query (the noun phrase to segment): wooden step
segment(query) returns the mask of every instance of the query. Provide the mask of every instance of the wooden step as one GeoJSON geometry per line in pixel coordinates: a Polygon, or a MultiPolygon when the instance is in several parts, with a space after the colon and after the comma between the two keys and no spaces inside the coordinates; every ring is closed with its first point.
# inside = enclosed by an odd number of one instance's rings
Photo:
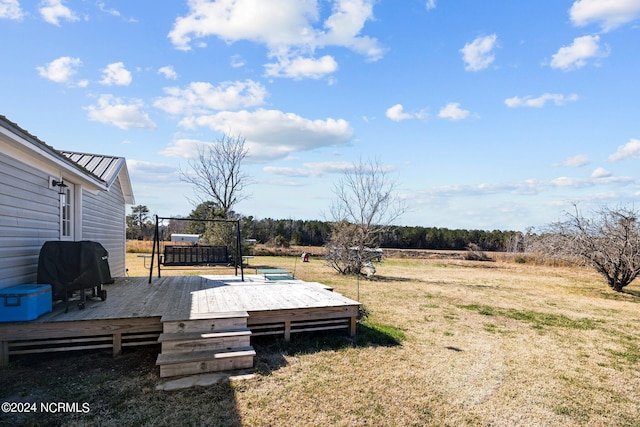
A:
{"type": "Polygon", "coordinates": [[[160,354],[157,359],[156,365],[160,366],[160,377],[165,377],[197,374],[209,372],[229,371],[253,367],[255,352],[251,346],[226,351],[215,350],[209,351],[199,351],[184,353],[180,353],[160,354]]]}
{"type": "Polygon", "coordinates": [[[245,318],[249,316],[246,311],[228,311],[226,312],[198,313],[194,313],[185,315],[178,313],[172,313],[163,315],[161,319],[162,322],[180,321],[190,320],[213,319],[239,318],[243,317],[245,318]]]}
{"type": "Polygon", "coordinates": [[[186,333],[199,332],[201,333],[231,330],[247,327],[247,321],[248,313],[244,312],[229,312],[225,313],[208,313],[186,319],[174,318],[166,318],[163,316],[161,320],[163,324],[163,332],[168,333],[186,333]]]}
{"type": "Polygon", "coordinates": [[[161,351],[163,354],[212,350],[221,350],[246,347],[250,346],[251,331],[247,328],[239,328],[239,329],[220,332],[216,332],[202,333],[198,332],[180,333],[165,333],[161,334],[157,341],[161,343],[161,351]]]}

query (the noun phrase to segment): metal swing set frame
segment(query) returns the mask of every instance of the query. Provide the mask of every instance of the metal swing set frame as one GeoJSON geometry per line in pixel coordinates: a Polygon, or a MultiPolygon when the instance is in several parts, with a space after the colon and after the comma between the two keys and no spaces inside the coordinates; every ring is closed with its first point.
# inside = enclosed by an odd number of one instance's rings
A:
{"type": "Polygon", "coordinates": [[[149,283],[151,283],[154,269],[154,265],[157,265],[157,275],[161,278],[161,265],[168,266],[209,266],[222,265],[229,266],[233,264],[235,268],[235,274],[237,277],[239,268],[242,281],[244,281],[244,270],[242,260],[242,250],[240,226],[240,220],[224,219],[198,219],[167,217],[160,217],[155,214],[155,226],[150,268],[149,275],[149,283]],[[226,223],[235,225],[236,236],[235,253],[229,255],[228,246],[195,245],[163,245],[165,250],[161,253],[160,245],[163,240],[160,239],[160,221],[166,220],[189,221],[209,223],[209,222],[226,223]]]}

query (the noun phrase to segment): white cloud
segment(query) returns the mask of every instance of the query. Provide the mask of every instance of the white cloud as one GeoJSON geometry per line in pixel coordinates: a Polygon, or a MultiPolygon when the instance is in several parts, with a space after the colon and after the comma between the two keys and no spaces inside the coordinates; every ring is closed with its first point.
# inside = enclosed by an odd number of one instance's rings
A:
{"type": "Polygon", "coordinates": [[[640,139],[631,139],[627,144],[619,146],[616,152],[608,157],[608,161],[616,162],[628,158],[633,157],[640,158],[640,139]]]}
{"type": "Polygon", "coordinates": [[[132,81],[132,77],[131,73],[127,70],[122,62],[115,63],[109,64],[106,68],[102,70],[103,77],[100,83],[109,86],[113,85],[124,86],[128,86],[132,81]]]}
{"type": "Polygon", "coordinates": [[[203,141],[194,139],[180,138],[182,139],[177,139],[171,142],[171,144],[161,151],[160,154],[167,157],[181,158],[188,159],[195,158],[198,156],[200,147],[210,143],[203,141]]]}
{"type": "Polygon", "coordinates": [[[562,162],[554,165],[555,166],[580,167],[586,165],[590,162],[589,161],[588,157],[585,155],[575,155],[577,156],[573,156],[566,159],[562,162]]]}
{"type": "Polygon", "coordinates": [[[144,161],[146,160],[127,159],[126,161],[128,170],[133,175],[148,174],[146,173],[161,174],[170,175],[175,174],[176,170],[175,167],[165,164],[154,162],[144,161]]]}
{"type": "Polygon", "coordinates": [[[397,104],[387,109],[386,114],[387,118],[397,122],[404,120],[410,119],[414,116],[403,111],[403,107],[401,104],[397,104]]]}
{"type": "Polygon", "coordinates": [[[601,167],[595,169],[592,173],[591,177],[595,179],[607,178],[612,176],[611,172],[601,167]]]}
{"type": "Polygon", "coordinates": [[[117,10],[113,8],[107,8],[107,7],[103,1],[100,1],[96,3],[100,11],[104,12],[113,16],[120,17],[121,17],[121,13],[117,10]]]}
{"type": "Polygon", "coordinates": [[[465,44],[465,46],[459,51],[462,53],[465,64],[465,70],[470,71],[479,71],[485,69],[494,61],[495,57],[493,51],[497,46],[497,34],[493,34],[488,36],[478,36],[473,42],[465,44]]]}
{"type": "Polygon", "coordinates": [[[543,189],[566,188],[584,188],[593,187],[597,185],[611,185],[624,186],[635,181],[630,177],[615,177],[608,171],[602,168],[597,168],[589,178],[564,177],[560,177],[553,179],[544,185],[543,189]]]}
{"type": "Polygon", "coordinates": [[[66,56],[55,59],[43,67],[41,66],[35,68],[39,71],[40,76],[58,83],[71,83],[71,78],[77,73],[77,69],[83,64],[79,58],[74,58],[66,56]]]}
{"type": "Polygon", "coordinates": [[[427,0],[426,5],[426,9],[429,10],[434,9],[436,6],[436,0],[427,0]]]}
{"type": "Polygon", "coordinates": [[[310,23],[318,19],[318,12],[316,2],[312,0],[282,0],[278,2],[261,0],[219,0],[215,1],[190,1],[188,14],[175,20],[173,28],[168,36],[176,48],[184,50],[190,50],[192,40],[212,36],[216,36],[230,43],[241,40],[248,40],[267,45],[268,47],[287,46],[303,42],[311,42],[313,38],[313,30],[310,23]]]}
{"type": "Polygon", "coordinates": [[[90,120],[113,125],[121,129],[126,130],[133,128],[148,129],[154,129],[158,126],[142,111],[143,103],[139,100],[132,100],[128,103],[124,103],[122,100],[111,95],[106,94],[99,97],[97,106],[93,105],[86,108],[90,120]]]}
{"type": "Polygon", "coordinates": [[[125,22],[131,23],[135,23],[139,21],[135,18],[132,18],[123,16],[121,12],[118,10],[114,8],[107,7],[107,6],[104,1],[99,1],[95,3],[97,4],[96,5],[101,12],[108,14],[112,16],[120,18],[125,22]]]}
{"type": "Polygon", "coordinates": [[[408,113],[404,112],[404,108],[401,104],[397,104],[387,109],[386,113],[386,117],[394,121],[398,122],[409,119],[428,119],[428,113],[423,110],[413,113],[408,113]]]}
{"type": "Polygon", "coordinates": [[[636,181],[631,177],[615,177],[606,170],[599,168],[592,173],[591,177],[585,178],[568,177],[563,176],[548,180],[527,179],[513,182],[495,183],[483,183],[476,185],[454,185],[435,187],[430,188],[422,191],[421,194],[431,196],[452,196],[456,195],[473,196],[481,196],[499,194],[507,194],[527,196],[536,195],[545,192],[559,189],[574,188],[572,189],[588,188],[598,186],[625,186],[636,181]]]}
{"type": "Polygon", "coordinates": [[[552,102],[559,106],[566,104],[568,102],[573,102],[578,100],[578,94],[567,95],[546,93],[536,98],[533,98],[529,96],[522,98],[516,96],[505,100],[505,104],[510,108],[521,107],[530,107],[541,108],[548,102],[552,102]]]}
{"type": "Polygon", "coordinates": [[[353,139],[353,130],[347,121],[342,119],[311,120],[292,113],[286,113],[276,110],[259,109],[252,112],[244,110],[235,112],[225,111],[212,115],[186,118],[180,122],[181,126],[191,129],[198,127],[206,127],[219,132],[236,134],[246,138],[246,145],[249,151],[249,156],[255,159],[270,159],[283,158],[294,152],[311,150],[322,147],[342,146],[347,144],[353,139]]]}
{"type": "MultiPolygon", "coordinates": [[[[127,167],[131,177],[137,183],[136,192],[136,197],[140,197],[144,199],[149,197],[149,194],[145,197],[145,193],[155,193],[152,197],[157,198],[166,197],[167,192],[171,191],[180,183],[179,170],[174,166],[162,163],[127,158],[127,167]]],[[[176,190],[177,195],[180,190],[176,190]]]]}
{"type": "Polygon", "coordinates": [[[19,0],[0,0],[0,19],[21,20],[24,16],[23,12],[18,1],[19,0]]]}
{"type": "Polygon", "coordinates": [[[324,30],[318,31],[317,36],[313,43],[319,46],[340,46],[348,48],[363,55],[374,61],[380,59],[383,55],[384,51],[378,44],[376,39],[365,36],[359,36],[366,22],[373,19],[373,8],[374,0],[335,0],[332,9],[332,14],[323,24],[324,30]]]}
{"type": "Polygon", "coordinates": [[[304,78],[311,78],[318,79],[337,70],[338,64],[332,56],[326,55],[318,59],[301,57],[291,58],[279,58],[277,63],[265,64],[266,76],[277,77],[288,77],[298,80],[304,78]]]}
{"type": "Polygon", "coordinates": [[[158,74],[164,75],[163,76],[168,79],[175,80],[176,80],[178,76],[176,72],[173,68],[172,66],[165,66],[158,69],[158,74]]]}
{"type": "Polygon", "coordinates": [[[238,55],[233,55],[230,60],[230,63],[231,67],[236,68],[240,68],[246,65],[246,63],[242,56],[238,55]]]}
{"type": "Polygon", "coordinates": [[[438,116],[440,118],[455,121],[467,118],[471,115],[470,111],[466,110],[460,108],[460,103],[452,102],[449,103],[439,111],[438,116]]]}
{"type": "Polygon", "coordinates": [[[530,179],[512,183],[482,183],[478,185],[452,185],[433,187],[423,191],[422,194],[434,196],[450,196],[458,194],[469,195],[483,195],[505,193],[511,194],[528,195],[538,194],[541,190],[543,186],[542,182],[537,180],[530,179]]]}
{"type": "Polygon", "coordinates": [[[241,40],[246,40],[265,45],[268,50],[268,56],[276,59],[275,63],[267,65],[267,70],[277,76],[298,78],[305,77],[304,70],[310,70],[309,77],[318,78],[318,73],[323,75],[338,69],[334,59],[326,55],[319,59],[314,58],[315,50],[330,46],[337,46],[346,48],[361,54],[372,60],[380,59],[384,52],[376,39],[360,34],[366,22],[373,19],[373,0],[333,0],[330,17],[320,23],[320,4],[315,0],[234,0],[200,1],[189,1],[189,11],[186,16],[177,18],[168,36],[175,47],[184,50],[190,50],[193,40],[214,36],[231,43],[241,40]]]}
{"type": "Polygon", "coordinates": [[[164,88],[164,92],[170,96],[160,98],[154,102],[154,106],[172,114],[188,114],[207,113],[213,110],[223,110],[243,108],[262,105],[268,95],[266,88],[259,83],[251,80],[224,82],[217,86],[204,82],[192,82],[184,90],[176,87],[164,88]]]}
{"type": "Polygon", "coordinates": [[[603,31],[607,32],[636,19],[640,16],[640,0],[579,0],[574,2],[569,12],[572,23],[577,26],[584,26],[593,23],[599,23],[603,31]]]}
{"type": "Polygon", "coordinates": [[[559,49],[557,53],[552,56],[551,67],[560,69],[564,71],[568,71],[586,66],[588,58],[600,57],[604,57],[608,55],[608,51],[601,49],[599,43],[601,38],[597,35],[592,36],[588,35],[575,38],[572,44],[568,46],[564,46],[559,49]]]}
{"type": "Polygon", "coordinates": [[[80,20],[75,13],[65,5],[63,0],[45,0],[40,3],[40,7],[39,11],[43,19],[47,22],[60,27],[60,20],[63,19],[72,22],[80,20]]]}
{"type": "Polygon", "coordinates": [[[353,163],[341,161],[339,162],[323,162],[303,163],[299,168],[267,166],[263,168],[264,171],[274,175],[292,177],[318,177],[326,174],[337,173],[343,173],[353,168],[353,163]]]}

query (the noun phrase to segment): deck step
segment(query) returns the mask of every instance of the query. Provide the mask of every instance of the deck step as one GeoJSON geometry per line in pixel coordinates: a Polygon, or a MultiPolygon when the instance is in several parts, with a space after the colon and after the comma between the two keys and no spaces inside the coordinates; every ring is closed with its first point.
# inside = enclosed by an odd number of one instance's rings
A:
{"type": "Polygon", "coordinates": [[[200,374],[209,372],[228,371],[253,367],[254,357],[256,353],[252,347],[248,346],[231,350],[226,350],[222,351],[218,350],[186,352],[180,353],[159,354],[156,363],[160,368],[160,377],[200,374]]]}
{"type": "Polygon", "coordinates": [[[184,352],[193,352],[209,350],[228,350],[238,348],[246,347],[250,345],[251,331],[247,328],[241,328],[239,329],[219,332],[203,333],[198,332],[182,333],[164,333],[159,336],[158,340],[161,344],[162,348],[162,354],[166,354],[184,352]]]}
{"type": "Polygon", "coordinates": [[[190,314],[186,316],[175,314],[162,317],[163,333],[159,336],[158,341],[161,345],[161,352],[158,356],[156,363],[160,368],[160,377],[180,376],[252,368],[255,351],[250,345],[251,331],[247,326],[248,313],[244,311],[228,312],[190,314]]]}
{"type": "Polygon", "coordinates": [[[212,317],[202,318],[168,320],[162,319],[164,333],[192,333],[219,332],[247,327],[247,320],[248,314],[245,312],[233,312],[226,316],[217,316],[211,314],[212,317]]]}
{"type": "Polygon", "coordinates": [[[161,319],[162,322],[185,321],[193,320],[210,319],[242,318],[243,317],[245,318],[249,316],[246,311],[228,311],[224,312],[202,313],[190,313],[186,315],[179,313],[164,314],[161,319]]]}

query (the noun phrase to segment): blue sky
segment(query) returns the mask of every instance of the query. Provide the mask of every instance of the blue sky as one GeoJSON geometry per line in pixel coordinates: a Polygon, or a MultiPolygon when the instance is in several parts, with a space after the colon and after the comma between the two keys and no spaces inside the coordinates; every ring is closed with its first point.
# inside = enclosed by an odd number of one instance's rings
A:
{"type": "Polygon", "coordinates": [[[400,224],[475,229],[523,230],[556,221],[575,202],[585,210],[605,205],[634,204],[640,194],[638,167],[640,159],[640,0],[455,1],[451,0],[243,0],[193,1],[0,0],[0,39],[4,40],[0,85],[0,113],[57,149],[127,157],[136,201],[161,216],[186,215],[193,209],[194,189],[179,180],[179,168],[186,170],[199,145],[217,141],[223,133],[244,136],[249,152],[244,169],[253,182],[236,211],[260,218],[323,219],[333,198],[332,187],[350,163],[373,158],[387,166],[411,209],[401,219],[400,224]]]}

